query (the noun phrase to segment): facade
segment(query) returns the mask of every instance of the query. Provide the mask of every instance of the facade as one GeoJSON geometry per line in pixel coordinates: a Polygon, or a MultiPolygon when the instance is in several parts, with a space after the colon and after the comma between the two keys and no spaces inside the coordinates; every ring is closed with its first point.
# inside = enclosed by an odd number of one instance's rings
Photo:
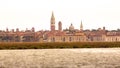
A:
{"type": "Polygon", "coordinates": [[[58,23],[58,30],[55,29],[55,17],[53,11],[51,16],[50,23],[50,30],[42,31],[44,30],[38,31],[35,32],[35,28],[33,26],[30,30],[26,29],[25,31],[21,31],[17,28],[16,30],[12,29],[10,32],[8,28],[6,28],[6,31],[4,31],[0,30],[0,42],[120,42],[120,30],[116,30],[110,31],[106,30],[104,26],[103,29],[99,28],[95,30],[96,29],[92,30],[84,30],[83,27],[82,20],[80,24],[80,29],[75,29],[75,28],[71,22],[71,26],[70,24],[69,29],[65,28],[67,29],[62,29],[62,23],[60,20],[58,23]]]}

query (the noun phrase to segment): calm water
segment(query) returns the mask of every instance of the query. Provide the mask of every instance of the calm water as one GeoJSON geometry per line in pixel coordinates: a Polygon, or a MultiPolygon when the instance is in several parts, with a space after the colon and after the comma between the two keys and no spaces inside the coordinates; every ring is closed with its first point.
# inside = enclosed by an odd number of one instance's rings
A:
{"type": "Polygon", "coordinates": [[[120,48],[108,48],[98,49],[92,48],[94,49],[90,48],[92,49],[41,49],[33,50],[35,49],[31,50],[0,50],[0,67],[7,68],[120,68],[120,48]]]}

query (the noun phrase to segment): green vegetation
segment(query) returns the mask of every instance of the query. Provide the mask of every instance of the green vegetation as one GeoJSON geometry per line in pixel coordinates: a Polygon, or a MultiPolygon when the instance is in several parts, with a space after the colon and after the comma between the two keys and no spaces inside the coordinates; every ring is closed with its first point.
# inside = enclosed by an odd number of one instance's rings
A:
{"type": "Polygon", "coordinates": [[[37,43],[31,42],[33,43],[29,42],[31,43],[23,43],[19,42],[21,43],[11,42],[13,43],[0,43],[0,49],[49,49],[53,48],[51,49],[58,48],[109,48],[120,47],[120,42],[73,42],[61,43],[55,42],[57,43],[37,43]]]}

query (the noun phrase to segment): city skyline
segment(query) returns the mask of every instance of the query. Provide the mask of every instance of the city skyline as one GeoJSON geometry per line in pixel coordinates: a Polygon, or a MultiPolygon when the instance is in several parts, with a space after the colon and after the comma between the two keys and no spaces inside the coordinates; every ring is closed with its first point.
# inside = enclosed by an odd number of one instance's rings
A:
{"type": "Polygon", "coordinates": [[[86,41],[95,42],[104,42],[106,41],[111,42],[120,41],[120,29],[116,30],[112,30],[112,31],[108,30],[107,31],[105,27],[101,28],[99,28],[96,30],[85,30],[83,29],[84,27],[82,23],[82,20],[80,26],[79,25],[79,29],[75,29],[75,28],[71,22],[71,24],[68,29],[66,29],[62,30],[62,22],[60,21],[56,24],[58,24],[58,29],[54,28],[56,27],[55,23],[55,19],[56,20],[53,12],[52,12],[50,20],[50,30],[45,30],[35,31],[35,29],[33,26],[31,29],[27,29],[23,31],[20,31],[18,27],[15,31],[14,29],[10,30],[7,27],[5,31],[0,31],[0,42],[88,42],[86,41]]]}
{"type": "Polygon", "coordinates": [[[85,29],[94,29],[101,28],[105,26],[107,30],[115,30],[119,28],[120,19],[119,21],[120,15],[120,9],[119,0],[108,0],[110,1],[102,0],[98,1],[94,0],[74,0],[66,1],[60,0],[62,1],[50,0],[43,0],[45,1],[39,0],[34,0],[36,1],[30,0],[23,0],[19,1],[13,0],[3,0],[5,1],[0,1],[0,25],[0,30],[6,30],[6,28],[13,29],[19,28],[21,30],[25,30],[26,28],[30,29],[33,27],[34,27],[36,31],[42,30],[50,30],[50,26],[49,28],[50,22],[51,13],[53,10],[56,21],[55,20],[56,29],[58,29],[58,27],[57,26],[59,21],[61,21],[63,26],[62,25],[63,29],[69,28],[69,27],[71,24],[72,23],[75,28],[75,29],[79,29],[81,21],[82,20],[84,28],[85,29]]]}

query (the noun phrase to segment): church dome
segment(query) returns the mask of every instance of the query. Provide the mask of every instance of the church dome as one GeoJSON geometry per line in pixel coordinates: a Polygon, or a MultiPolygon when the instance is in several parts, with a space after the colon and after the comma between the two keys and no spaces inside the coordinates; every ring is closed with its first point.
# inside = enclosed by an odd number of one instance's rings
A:
{"type": "Polygon", "coordinates": [[[71,24],[69,28],[69,30],[74,30],[74,26],[71,24]]]}

